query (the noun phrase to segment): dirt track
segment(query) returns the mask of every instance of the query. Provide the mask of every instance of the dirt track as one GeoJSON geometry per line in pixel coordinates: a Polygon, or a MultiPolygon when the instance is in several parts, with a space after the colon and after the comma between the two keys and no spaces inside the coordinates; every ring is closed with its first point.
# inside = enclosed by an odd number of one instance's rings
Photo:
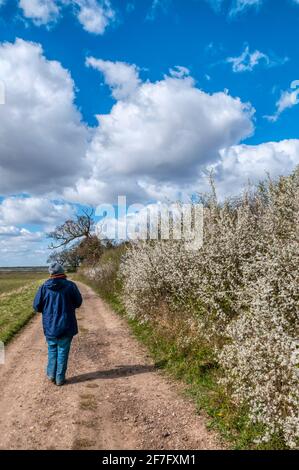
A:
{"type": "Polygon", "coordinates": [[[46,345],[42,332],[40,315],[36,316],[11,343],[6,351],[6,364],[0,366],[0,449],[114,449],[211,449],[219,447],[214,435],[206,430],[204,417],[197,416],[193,404],[179,394],[178,386],[154,369],[150,358],[130,333],[125,321],[121,319],[88,287],[81,284],[80,288],[84,297],[84,303],[77,315],[79,321],[80,333],[74,341],[70,357],[67,385],[59,388],[45,379],[46,345]]]}

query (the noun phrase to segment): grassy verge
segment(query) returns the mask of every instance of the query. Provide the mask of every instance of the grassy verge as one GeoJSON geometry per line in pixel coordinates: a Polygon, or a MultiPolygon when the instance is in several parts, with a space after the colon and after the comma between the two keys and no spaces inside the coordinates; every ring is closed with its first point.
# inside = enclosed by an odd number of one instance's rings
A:
{"type": "Polygon", "coordinates": [[[25,286],[18,292],[11,291],[6,294],[2,295],[0,303],[0,340],[6,344],[29,320],[34,314],[32,306],[33,299],[40,282],[34,281],[36,282],[31,282],[25,286]]]}

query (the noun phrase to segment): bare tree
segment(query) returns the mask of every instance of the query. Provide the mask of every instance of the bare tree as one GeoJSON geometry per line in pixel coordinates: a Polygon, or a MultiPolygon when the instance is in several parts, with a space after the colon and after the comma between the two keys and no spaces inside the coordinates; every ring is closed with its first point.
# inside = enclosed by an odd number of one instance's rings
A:
{"type": "Polygon", "coordinates": [[[56,249],[64,246],[64,247],[75,241],[82,239],[88,239],[92,237],[92,232],[94,225],[94,221],[93,217],[94,213],[93,209],[84,209],[82,215],[77,215],[74,219],[70,219],[66,221],[61,225],[56,227],[54,231],[48,234],[48,238],[55,240],[49,247],[51,249],[56,249]]]}

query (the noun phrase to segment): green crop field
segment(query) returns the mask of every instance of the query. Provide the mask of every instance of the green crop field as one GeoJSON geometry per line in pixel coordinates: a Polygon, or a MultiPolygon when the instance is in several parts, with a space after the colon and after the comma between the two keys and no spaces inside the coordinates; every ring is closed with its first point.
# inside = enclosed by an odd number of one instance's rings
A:
{"type": "Polygon", "coordinates": [[[48,275],[44,272],[26,271],[0,271],[0,295],[5,294],[9,292],[20,288],[35,280],[41,280],[45,279],[48,275]]]}
{"type": "Polygon", "coordinates": [[[7,343],[12,336],[20,330],[34,314],[32,304],[35,293],[38,287],[47,276],[46,272],[28,272],[10,271],[8,272],[0,272],[0,341],[7,343]]]}

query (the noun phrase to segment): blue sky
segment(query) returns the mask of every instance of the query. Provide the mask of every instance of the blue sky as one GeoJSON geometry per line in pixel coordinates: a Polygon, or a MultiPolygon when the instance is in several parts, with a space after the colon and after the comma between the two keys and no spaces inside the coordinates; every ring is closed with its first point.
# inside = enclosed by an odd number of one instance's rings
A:
{"type": "Polygon", "coordinates": [[[0,80],[5,88],[5,104],[0,105],[0,265],[44,264],[47,256],[45,233],[85,204],[117,203],[117,195],[126,195],[130,202],[146,203],[206,189],[207,171],[213,169],[221,197],[239,192],[248,180],[257,181],[269,172],[274,176],[290,172],[299,162],[298,120],[299,116],[298,49],[299,2],[294,0],[50,0],[2,0],[0,10],[0,80]]]}

